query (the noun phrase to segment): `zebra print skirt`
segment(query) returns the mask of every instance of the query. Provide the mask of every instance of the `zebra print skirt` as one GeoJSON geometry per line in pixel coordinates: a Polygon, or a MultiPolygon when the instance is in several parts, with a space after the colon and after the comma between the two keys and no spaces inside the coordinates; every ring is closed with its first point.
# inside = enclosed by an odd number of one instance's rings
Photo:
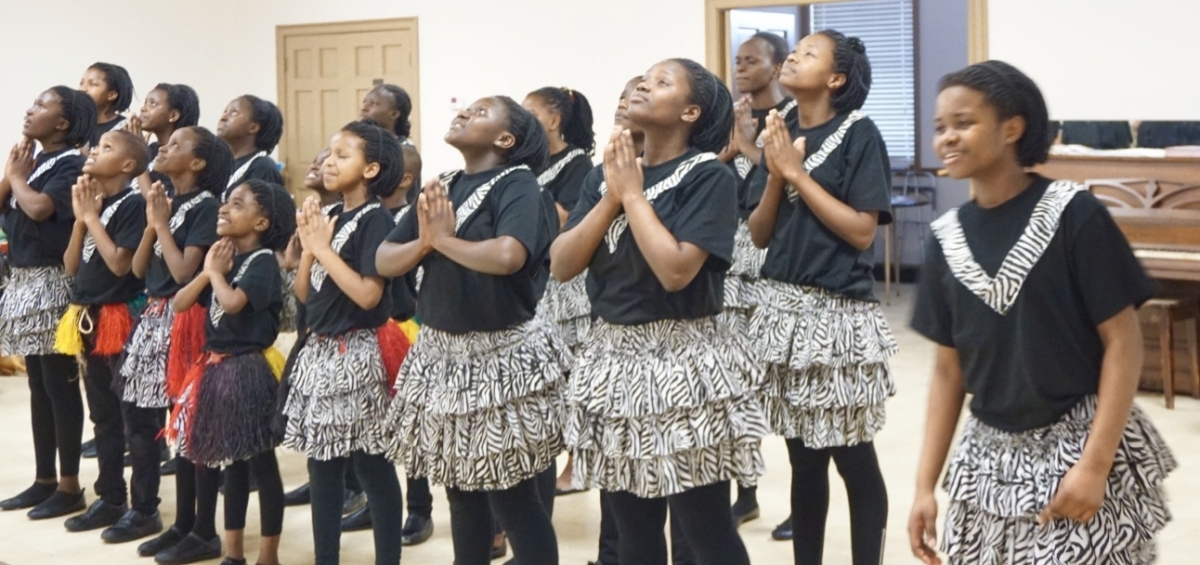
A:
{"type": "Polygon", "coordinates": [[[587,332],[591,325],[591,304],[586,289],[586,271],[565,283],[560,283],[552,278],[548,281],[546,290],[537,312],[557,324],[561,332],[565,345],[572,351],[576,351],[586,338],[587,332]]]}
{"type": "Polygon", "coordinates": [[[295,295],[294,288],[296,273],[294,270],[281,269],[281,275],[283,283],[283,305],[280,315],[280,333],[297,332],[297,324],[298,308],[297,299],[295,295]]]}
{"type": "Polygon", "coordinates": [[[758,300],[758,284],[762,265],[765,258],[766,250],[755,248],[746,222],[739,220],[738,229],[736,233],[732,265],[725,278],[724,289],[724,310],[719,317],[736,333],[745,333],[748,329],[750,316],[758,300]]]}
{"type": "Polygon", "coordinates": [[[576,487],[595,487],[611,491],[627,491],[644,498],[663,497],[721,481],[733,480],[753,485],[766,469],[760,451],[761,440],[770,431],[754,390],[761,385],[762,373],[743,338],[735,335],[714,317],[691,320],[663,320],[630,327],[597,320],[572,369],[567,398],[565,440],[575,459],[573,480],[576,487]]]}
{"type": "Polygon", "coordinates": [[[180,406],[169,423],[177,439],[178,453],[196,464],[215,467],[250,458],[275,446],[270,429],[278,383],[263,352],[254,352],[229,356],[206,353],[193,370],[203,371],[181,395],[180,406]]]}
{"type": "Polygon", "coordinates": [[[395,386],[395,394],[388,420],[390,429],[398,430],[390,457],[404,465],[409,476],[424,476],[434,483],[465,490],[504,490],[547,469],[562,450],[563,381],[570,359],[555,325],[541,316],[520,325],[502,331],[453,334],[425,326],[401,368],[395,386]]]}
{"type": "Polygon", "coordinates": [[[391,441],[392,431],[384,424],[390,400],[387,377],[376,329],[352,331],[338,336],[310,335],[297,354],[289,377],[290,390],[283,409],[287,422],[282,445],[303,452],[311,459],[324,460],[346,457],[357,451],[373,454],[385,454],[391,441]]]}
{"type": "Polygon", "coordinates": [[[53,346],[57,325],[67,309],[70,293],[70,279],[62,266],[41,267],[14,267],[0,301],[0,350],[9,355],[42,355],[55,353],[53,346]]]}
{"type": "Polygon", "coordinates": [[[766,384],[761,391],[762,403],[774,432],[788,438],[801,438],[806,448],[819,449],[871,441],[886,419],[884,402],[896,392],[887,360],[899,349],[878,303],[851,299],[819,289],[764,279],[759,284],[761,299],[751,318],[748,334],[758,347],[759,360],[766,365],[766,384]]]}
{"type": "Polygon", "coordinates": [[[1026,432],[1012,433],[992,428],[971,417],[965,422],[960,443],[955,450],[944,483],[950,498],[942,549],[949,555],[950,563],[994,565],[1027,564],[1140,564],[1153,562],[1155,554],[1154,537],[1170,519],[1161,483],[1177,465],[1167,445],[1147,417],[1135,405],[1127,423],[1108,480],[1104,502],[1095,518],[1084,524],[1064,519],[1056,520],[1045,526],[1038,526],[1037,515],[1048,505],[1066,472],[1080,460],[1095,416],[1097,397],[1087,397],[1055,424],[1026,432]]]}
{"type": "Polygon", "coordinates": [[[113,380],[120,387],[119,394],[123,401],[133,403],[140,408],[165,408],[171,405],[167,393],[167,367],[174,313],[170,305],[171,298],[150,298],[126,345],[118,379],[113,380]]]}

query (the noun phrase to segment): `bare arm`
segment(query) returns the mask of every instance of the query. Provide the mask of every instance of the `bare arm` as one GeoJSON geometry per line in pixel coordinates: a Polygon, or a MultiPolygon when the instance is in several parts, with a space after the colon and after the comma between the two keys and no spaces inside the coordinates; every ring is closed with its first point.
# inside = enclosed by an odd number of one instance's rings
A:
{"type": "Polygon", "coordinates": [[[775,231],[779,209],[784,197],[784,181],[779,177],[773,174],[769,174],[765,190],[759,203],[750,214],[747,223],[754,245],[761,250],[768,247],[775,231]]]}
{"type": "Polygon", "coordinates": [[[521,242],[511,236],[503,236],[481,241],[470,241],[451,236],[435,239],[433,248],[451,260],[471,270],[491,275],[504,276],[516,273],[524,266],[529,254],[521,242]]]}
{"type": "Polygon", "coordinates": [[[82,260],[82,252],[83,244],[87,231],[86,225],[81,221],[77,219],[74,223],[70,240],[67,249],[64,254],[64,265],[66,273],[72,277],[77,274],[82,260]]]}
{"type": "Polygon", "coordinates": [[[786,179],[797,189],[800,197],[819,220],[839,237],[860,251],[866,250],[873,243],[878,222],[879,213],[874,211],[865,212],[856,210],[829,193],[801,169],[799,173],[786,179]]]}
{"type": "Polygon", "coordinates": [[[659,219],[652,206],[641,191],[628,191],[624,203],[624,207],[631,231],[638,246],[658,280],[668,292],[678,292],[692,282],[703,266],[709,255],[707,251],[691,243],[678,241],[659,219]]]}
{"type": "Polygon", "coordinates": [[[395,277],[402,276],[418,266],[420,262],[432,249],[425,246],[423,240],[417,239],[405,243],[383,242],[376,253],[376,270],[384,277],[395,277]]]}
{"type": "Polygon", "coordinates": [[[96,245],[96,250],[100,255],[111,272],[118,276],[124,276],[131,271],[133,258],[135,250],[117,246],[106,230],[104,225],[100,221],[98,217],[89,215],[85,219],[86,226],[96,245]]]}
{"type": "Polygon", "coordinates": [[[551,263],[551,272],[555,279],[561,282],[569,281],[584,271],[590,263],[598,247],[602,242],[609,227],[621,210],[620,203],[613,197],[604,195],[576,226],[560,234],[552,244],[550,249],[551,263]]]}
{"type": "Polygon", "coordinates": [[[924,440],[919,462],[916,494],[908,525],[911,549],[914,555],[928,564],[940,563],[936,550],[937,505],[934,492],[938,480],[943,470],[965,398],[965,390],[957,350],[947,346],[938,346],[933,377],[930,386],[924,440]]]}
{"type": "Polygon", "coordinates": [[[219,303],[226,313],[231,314],[238,314],[248,303],[248,297],[243,290],[232,287],[227,280],[225,276],[216,276],[211,272],[208,277],[213,290],[213,299],[219,303]]]}
{"type": "Polygon", "coordinates": [[[314,258],[311,252],[305,250],[301,255],[300,263],[296,271],[296,275],[293,290],[295,295],[300,303],[307,303],[308,295],[311,283],[310,280],[314,258]]]}
{"type": "Polygon", "coordinates": [[[202,271],[190,282],[177,292],[172,301],[172,308],[174,312],[183,312],[190,308],[197,303],[205,288],[209,287],[209,275],[202,271]]]}
{"type": "MultiPolygon", "coordinates": [[[[382,276],[366,276],[362,275],[349,266],[341,257],[328,246],[324,246],[313,250],[313,257],[323,265],[332,281],[357,305],[364,310],[368,310],[377,306],[382,297],[385,284],[382,276]]],[[[300,284],[299,276],[296,284],[298,296],[300,284]]],[[[307,298],[307,287],[305,294],[307,298]]]]}
{"type": "Polygon", "coordinates": [[[134,255],[132,263],[132,271],[136,277],[144,280],[151,260],[153,256],[153,247],[156,240],[156,234],[153,228],[148,226],[144,231],[142,239],[134,255]]]}

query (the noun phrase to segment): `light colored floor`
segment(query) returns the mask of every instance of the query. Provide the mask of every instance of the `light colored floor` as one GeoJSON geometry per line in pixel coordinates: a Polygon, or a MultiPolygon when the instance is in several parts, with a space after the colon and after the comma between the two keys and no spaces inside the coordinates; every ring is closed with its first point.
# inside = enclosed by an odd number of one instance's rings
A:
{"type": "MultiPolygon", "coordinates": [[[[889,490],[891,506],[885,563],[913,563],[904,529],[911,500],[932,357],[931,344],[907,328],[913,288],[907,286],[887,310],[902,351],[892,363],[900,392],[888,404],[889,422],[875,440],[889,490]]],[[[1159,395],[1144,395],[1137,401],[1162,431],[1181,465],[1167,483],[1175,519],[1160,537],[1160,564],[1196,563],[1200,550],[1200,505],[1191,505],[1187,493],[1200,486],[1200,451],[1194,448],[1200,435],[1200,401],[1178,397],[1175,411],[1166,410],[1159,395]]],[[[12,565],[102,565],[152,562],[135,556],[135,544],[114,546],[101,543],[98,532],[71,534],[63,530],[61,521],[29,522],[23,512],[0,513],[0,562],[12,565]]],[[[759,491],[763,517],[740,528],[755,564],[782,564],[791,562],[790,544],[770,541],[770,530],[788,514],[788,463],[782,439],[770,438],[762,448],[769,468],[759,491]]],[[[2,378],[0,384],[0,444],[0,496],[12,495],[29,485],[32,473],[32,450],[28,428],[27,386],[24,378],[2,378]]],[[[557,499],[554,519],[563,565],[581,565],[595,557],[599,506],[595,491],[557,499]]],[[[850,564],[848,514],[845,493],[835,471],[831,470],[831,501],[827,527],[826,564],[850,564]]],[[[404,549],[403,563],[449,565],[452,561],[445,497],[435,489],[435,536],[423,545],[404,549]]],[[[312,563],[310,522],[307,506],[288,510],[283,537],[282,562],[288,565],[312,563]]],[[[343,564],[368,564],[373,562],[371,533],[360,532],[343,535],[343,564]]],[[[288,488],[305,481],[303,457],[280,449],[282,471],[288,488]]],[[[257,500],[252,496],[246,548],[252,564],[257,550],[257,500]]],[[[174,482],[168,477],[162,487],[164,521],[173,519],[174,482]]],[[[83,467],[85,485],[95,479],[95,461],[85,460],[83,467]]]]}

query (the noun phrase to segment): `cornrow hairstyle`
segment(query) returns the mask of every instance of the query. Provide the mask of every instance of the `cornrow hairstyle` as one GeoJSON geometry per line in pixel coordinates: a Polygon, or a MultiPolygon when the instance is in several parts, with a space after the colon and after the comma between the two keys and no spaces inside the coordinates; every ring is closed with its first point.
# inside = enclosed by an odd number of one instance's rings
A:
{"type": "Polygon", "coordinates": [[[543,87],[529,94],[543,100],[561,119],[561,127],[564,140],[570,145],[586,151],[589,155],[593,155],[595,151],[595,135],[593,131],[593,114],[590,104],[585,96],[580,92],[564,87],[543,87]]]}
{"type": "Polygon", "coordinates": [[[61,85],[50,89],[59,99],[63,119],[67,120],[69,124],[64,141],[72,148],[78,148],[89,142],[94,132],[98,112],[94,102],[86,92],[61,85]]]}
{"type": "Polygon", "coordinates": [[[117,93],[117,97],[112,106],[112,110],[118,113],[127,111],[132,103],[134,95],[134,88],[131,78],[124,67],[110,63],[98,62],[88,67],[99,71],[105,75],[107,85],[109,90],[117,93]]]}
{"type": "Polygon", "coordinates": [[[718,152],[729,144],[729,133],[733,126],[733,102],[731,94],[725,84],[703,66],[693,60],[682,58],[677,58],[670,61],[683,67],[688,75],[690,86],[689,102],[701,107],[701,115],[693,125],[689,137],[689,145],[701,151],[710,152],[718,152]]]}
{"type": "Polygon", "coordinates": [[[766,43],[772,51],[771,58],[773,65],[781,65],[785,62],[790,50],[785,39],[774,33],[760,31],[751,36],[749,40],[760,40],[766,43]]]}
{"type": "Polygon", "coordinates": [[[404,174],[404,161],[400,144],[395,135],[370,121],[352,121],[342,128],[341,132],[351,134],[363,140],[363,154],[366,163],[378,163],[381,171],[367,183],[368,192],[383,199],[394,194],[404,174]]]}
{"type": "Polygon", "coordinates": [[[515,137],[515,144],[508,154],[506,162],[507,166],[526,165],[533,171],[541,171],[549,157],[548,150],[548,142],[543,128],[535,116],[511,98],[507,96],[500,95],[493,98],[506,107],[508,115],[507,131],[515,137]]]}
{"type": "Polygon", "coordinates": [[[197,93],[190,86],[182,84],[159,83],[155,88],[166,93],[168,107],[173,110],[178,111],[180,115],[174,125],[175,129],[197,126],[200,114],[200,106],[197,93]]]}
{"type": "Polygon", "coordinates": [[[392,100],[393,108],[400,113],[393,126],[393,133],[401,140],[405,140],[410,136],[411,128],[411,123],[410,118],[412,110],[412,102],[410,97],[404,89],[398,86],[391,84],[382,84],[377,87],[389,94],[392,100]]]}
{"type": "Polygon", "coordinates": [[[255,137],[255,145],[257,149],[270,153],[276,148],[283,134],[284,119],[279,109],[275,104],[252,95],[247,94],[241,97],[251,106],[252,114],[251,120],[259,126],[259,130],[255,137]]]}
{"type": "Polygon", "coordinates": [[[123,147],[129,153],[128,157],[135,160],[135,168],[131,175],[136,177],[146,172],[150,161],[149,150],[148,145],[142,137],[129,132],[128,130],[118,128],[108,132],[104,135],[113,135],[117,140],[117,144],[123,147]]]}
{"type": "Polygon", "coordinates": [[[867,99],[872,82],[870,61],[866,55],[866,47],[859,38],[846,36],[840,32],[831,29],[815,32],[832,40],[835,44],[834,59],[834,71],[847,77],[844,84],[833,93],[831,103],[837,113],[860,109],[867,99]]]}
{"type": "Polygon", "coordinates": [[[283,251],[296,228],[295,218],[296,208],[292,197],[283,186],[256,179],[249,179],[242,183],[254,196],[256,202],[264,216],[268,219],[270,225],[260,238],[260,244],[265,248],[275,251],[283,251]]]}
{"type": "Polygon", "coordinates": [[[1001,121],[1018,116],[1025,120],[1025,130],[1016,145],[1017,158],[1021,166],[1030,167],[1046,161],[1051,143],[1051,131],[1046,102],[1039,88],[1029,77],[1013,66],[1001,61],[991,60],[972,65],[941,77],[939,84],[939,92],[954,86],[961,86],[981,93],[986,101],[995,108],[1001,121]]]}
{"type": "Polygon", "coordinates": [[[233,170],[234,157],[230,146],[208,129],[197,126],[191,126],[187,128],[196,137],[193,149],[193,157],[205,161],[205,168],[197,175],[196,184],[199,188],[219,197],[223,194],[233,170]]]}

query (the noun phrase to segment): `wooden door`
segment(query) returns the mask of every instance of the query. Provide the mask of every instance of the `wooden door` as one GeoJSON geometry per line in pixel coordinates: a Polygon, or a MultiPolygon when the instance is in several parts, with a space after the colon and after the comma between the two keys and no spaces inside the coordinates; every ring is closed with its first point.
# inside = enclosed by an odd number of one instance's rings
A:
{"type": "Polygon", "coordinates": [[[411,140],[420,146],[419,104],[418,42],[416,17],[386,20],[277,27],[277,44],[279,104],[285,118],[285,128],[279,151],[284,177],[289,189],[299,198],[304,196],[303,179],[313,158],[342,126],[358,117],[363,97],[376,84],[389,83],[398,85],[408,92],[413,102],[411,140]]]}

